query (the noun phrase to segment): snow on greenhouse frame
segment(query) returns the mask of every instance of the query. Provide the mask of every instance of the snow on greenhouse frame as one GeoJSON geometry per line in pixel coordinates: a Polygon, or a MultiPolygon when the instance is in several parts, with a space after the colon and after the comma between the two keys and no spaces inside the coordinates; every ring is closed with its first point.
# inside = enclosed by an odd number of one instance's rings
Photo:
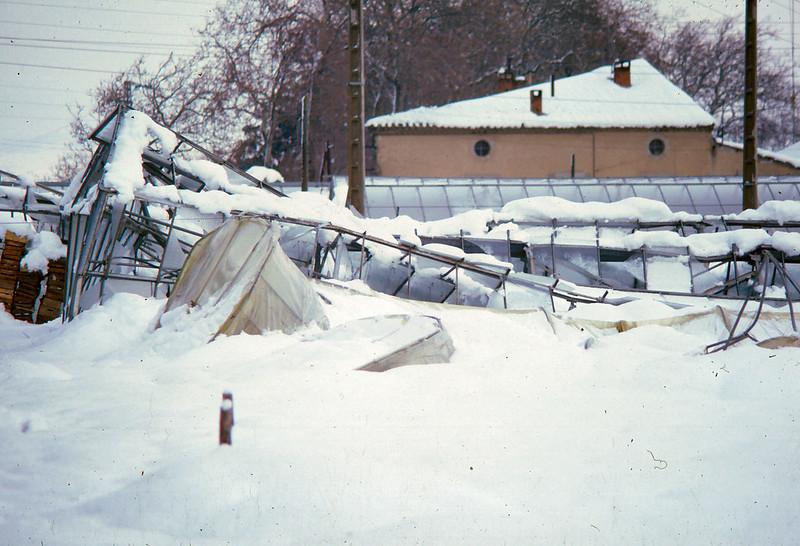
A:
{"type": "Polygon", "coordinates": [[[3,231],[17,234],[17,258],[5,236],[0,293],[9,308],[25,294],[31,318],[53,319],[53,306],[65,321],[120,290],[162,297],[170,293],[186,257],[197,240],[234,216],[258,216],[280,228],[279,246],[308,278],[341,281],[360,280],[375,291],[422,301],[501,308],[544,308],[558,311],[565,306],[596,302],[625,302],[643,293],[659,293],[678,307],[691,297],[745,300],[736,323],[745,326],[757,320],[764,302],[788,307],[793,320],[792,302],[800,296],[800,233],[799,179],[774,177],[759,182],[765,204],[757,210],[738,213],[742,187],[731,179],[513,180],[455,180],[369,179],[366,187],[367,219],[345,207],[346,181],[338,177],[299,193],[293,184],[244,172],[182,135],[158,125],[143,113],[119,107],[90,135],[98,147],[82,175],[61,188],[14,179],[0,183],[3,231]],[[21,278],[32,269],[41,273],[39,280],[21,278]],[[760,304],[756,310],[745,313],[746,306],[760,304]]]}

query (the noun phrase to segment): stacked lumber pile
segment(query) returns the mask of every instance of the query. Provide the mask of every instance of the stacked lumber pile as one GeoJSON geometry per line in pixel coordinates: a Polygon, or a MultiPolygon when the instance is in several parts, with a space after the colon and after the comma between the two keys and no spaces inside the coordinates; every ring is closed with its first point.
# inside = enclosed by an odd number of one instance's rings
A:
{"type": "Polygon", "coordinates": [[[11,313],[16,319],[39,324],[47,322],[60,316],[61,308],[65,295],[66,273],[66,259],[51,260],[48,265],[48,273],[44,277],[40,271],[30,271],[20,267],[20,263],[25,254],[27,239],[8,231],[4,237],[2,252],[0,256],[0,300],[7,311],[11,313]],[[43,281],[45,284],[45,290],[40,299],[43,281]]]}
{"type": "Polygon", "coordinates": [[[39,306],[38,312],[36,316],[36,323],[41,324],[59,317],[61,312],[61,306],[65,298],[66,270],[66,259],[62,258],[56,261],[51,260],[48,265],[48,272],[46,278],[46,289],[39,306]]]}
{"type": "Polygon", "coordinates": [[[22,268],[19,272],[16,289],[14,293],[11,309],[11,314],[18,320],[34,323],[34,315],[36,303],[39,297],[43,276],[40,271],[32,271],[22,268]]]}
{"type": "Polygon", "coordinates": [[[20,271],[20,261],[24,255],[27,238],[19,236],[10,231],[6,231],[3,250],[0,256],[0,301],[10,313],[11,312],[16,288],[20,271]]]}

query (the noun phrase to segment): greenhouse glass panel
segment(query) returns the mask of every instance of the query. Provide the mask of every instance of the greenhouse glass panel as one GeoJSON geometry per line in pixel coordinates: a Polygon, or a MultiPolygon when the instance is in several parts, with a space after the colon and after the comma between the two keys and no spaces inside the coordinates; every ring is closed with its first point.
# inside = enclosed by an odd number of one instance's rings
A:
{"type": "Polygon", "coordinates": [[[626,184],[615,184],[613,185],[606,185],[605,187],[609,194],[611,202],[619,201],[626,198],[635,197],[633,189],[630,185],[626,184]]]}
{"type": "Polygon", "coordinates": [[[451,208],[453,216],[469,211],[475,210],[475,207],[452,206],[451,208]]]}
{"type": "Polygon", "coordinates": [[[598,185],[585,185],[580,188],[585,202],[593,201],[598,202],[609,202],[610,198],[606,186],[598,185]]]}
{"type": "Polygon", "coordinates": [[[477,185],[472,187],[475,198],[476,206],[479,208],[493,208],[498,209],[503,205],[498,186],[494,185],[481,186],[477,185]]]}
{"type": "Polygon", "coordinates": [[[422,184],[423,180],[419,178],[397,178],[397,185],[404,186],[418,186],[422,184]]]}
{"type": "Polygon", "coordinates": [[[790,183],[773,183],[769,184],[759,184],[759,197],[763,200],[796,200],[800,199],[800,195],[796,184],[790,183]]]}
{"type": "Polygon", "coordinates": [[[422,207],[406,206],[408,207],[398,206],[397,208],[398,212],[398,216],[408,216],[416,220],[421,221],[425,221],[425,216],[422,207]]]}
{"type": "MultiPolygon", "coordinates": [[[[721,210],[721,206],[717,194],[712,186],[699,184],[688,185],[687,188],[693,202],[698,211],[698,214],[701,208],[705,210],[709,207],[713,207],[713,210],[721,210]]],[[[715,215],[720,213],[711,213],[715,215]]]]}
{"type": "Polygon", "coordinates": [[[705,216],[716,216],[724,214],[722,206],[718,204],[706,204],[702,205],[696,205],[696,213],[705,216]]]}
{"type": "Polygon", "coordinates": [[[409,187],[400,186],[392,188],[395,205],[402,208],[411,207],[420,207],[421,205],[420,197],[418,188],[410,186],[409,187]]]}
{"type": "Polygon", "coordinates": [[[717,193],[722,209],[722,214],[731,214],[741,212],[742,208],[742,189],[740,184],[716,184],[714,187],[717,193]]]}
{"type": "Polygon", "coordinates": [[[396,209],[393,207],[377,206],[373,206],[367,208],[367,216],[371,218],[384,218],[382,217],[392,218],[396,217],[396,209]]]}
{"type": "Polygon", "coordinates": [[[660,201],[664,202],[663,196],[658,186],[650,184],[635,184],[637,185],[632,185],[632,189],[636,196],[648,199],[660,201]]]}
{"type": "Polygon", "coordinates": [[[576,186],[566,185],[559,185],[557,186],[553,186],[553,191],[555,196],[569,201],[576,202],[582,202],[583,200],[581,194],[576,186]]]}
{"type": "Polygon", "coordinates": [[[365,186],[365,195],[366,205],[370,208],[374,206],[393,206],[394,204],[392,196],[392,189],[384,186],[365,186]]]}
{"type": "Polygon", "coordinates": [[[537,185],[530,184],[525,186],[528,197],[554,196],[554,193],[552,187],[548,185],[542,184],[541,185],[537,184],[537,185]]]}
{"type": "Polygon", "coordinates": [[[426,206],[424,209],[425,217],[425,221],[432,221],[439,220],[451,217],[452,215],[451,211],[449,207],[430,207],[426,206]]]}
{"type": "Polygon", "coordinates": [[[469,186],[456,185],[458,186],[447,186],[446,191],[448,200],[451,207],[455,211],[455,207],[464,208],[471,210],[476,208],[472,188],[469,186]]]}
{"type": "Polygon", "coordinates": [[[449,207],[446,191],[443,186],[421,186],[419,190],[423,207],[427,209],[431,207],[449,207]]]}
{"type": "Polygon", "coordinates": [[[516,200],[526,198],[527,196],[525,189],[522,185],[501,185],[499,188],[500,193],[503,204],[516,200]]]}
{"type": "Polygon", "coordinates": [[[694,212],[693,208],[693,204],[686,187],[682,185],[677,185],[661,184],[659,185],[664,197],[664,201],[673,211],[680,210],[694,212]]]}

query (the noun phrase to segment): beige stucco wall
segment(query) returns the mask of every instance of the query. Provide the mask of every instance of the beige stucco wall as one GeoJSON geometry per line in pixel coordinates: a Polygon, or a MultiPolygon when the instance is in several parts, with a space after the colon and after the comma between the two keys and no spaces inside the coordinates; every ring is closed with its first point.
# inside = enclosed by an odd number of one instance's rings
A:
{"type": "MultiPolygon", "coordinates": [[[[712,162],[713,170],[712,174],[717,175],[741,175],[743,167],[743,152],[734,148],[717,146],[714,150],[712,156],[712,162]]],[[[784,163],[763,158],[760,158],[757,166],[757,176],[770,176],[795,175],[800,174],[800,170],[784,163]]]]}
{"type": "MultiPolygon", "coordinates": [[[[707,175],[735,175],[741,173],[742,155],[734,150],[714,146],[709,131],[600,130],[593,132],[566,131],[558,132],[475,133],[444,134],[380,133],[375,135],[378,176],[432,177],[484,177],[519,178],[569,177],[573,153],[576,177],[696,176],[707,175]],[[665,142],[664,152],[656,157],[649,152],[648,145],[656,137],[665,142]],[[483,139],[492,147],[488,156],[478,157],[474,151],[474,144],[483,139]]],[[[800,174],[800,169],[793,169],[770,161],[761,161],[758,174],[800,174]]]]}

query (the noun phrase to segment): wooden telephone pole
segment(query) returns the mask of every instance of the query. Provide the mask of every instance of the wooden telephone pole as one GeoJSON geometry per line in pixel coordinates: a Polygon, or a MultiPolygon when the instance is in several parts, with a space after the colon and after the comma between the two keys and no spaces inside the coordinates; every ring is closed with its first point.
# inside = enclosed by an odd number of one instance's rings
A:
{"type": "Polygon", "coordinates": [[[757,0],[746,0],[745,31],[745,71],[744,120],[743,175],[743,209],[758,208],[757,167],[757,0]]]}
{"type": "Polygon", "coordinates": [[[348,98],[348,203],[363,215],[365,208],[364,204],[365,152],[364,139],[365,135],[364,124],[364,73],[363,28],[362,24],[363,14],[363,5],[362,0],[349,0],[349,39],[348,43],[349,59],[348,98]]]}

